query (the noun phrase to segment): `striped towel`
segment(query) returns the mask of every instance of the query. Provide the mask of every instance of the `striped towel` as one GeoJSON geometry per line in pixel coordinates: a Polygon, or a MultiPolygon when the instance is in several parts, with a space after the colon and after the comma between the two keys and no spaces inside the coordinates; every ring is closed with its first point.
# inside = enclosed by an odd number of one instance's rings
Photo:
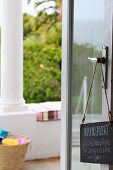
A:
{"type": "Polygon", "coordinates": [[[57,111],[52,111],[38,112],[37,115],[37,121],[43,121],[56,120],[61,120],[61,111],[59,110],[55,110],[57,111]]]}

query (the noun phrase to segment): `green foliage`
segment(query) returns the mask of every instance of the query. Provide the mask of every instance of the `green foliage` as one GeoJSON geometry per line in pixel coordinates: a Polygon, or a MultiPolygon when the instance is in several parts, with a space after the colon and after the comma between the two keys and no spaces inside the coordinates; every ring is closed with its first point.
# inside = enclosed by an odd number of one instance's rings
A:
{"type": "Polygon", "coordinates": [[[46,15],[41,15],[41,19],[40,17],[38,23],[38,17],[28,16],[30,15],[25,14],[24,17],[24,97],[27,102],[38,102],[51,101],[60,100],[61,92],[61,23],[55,23],[48,32],[47,30],[47,26],[45,23],[43,26],[37,27],[37,25],[40,25],[40,20],[42,19],[43,20],[45,16],[46,15]]]}
{"type": "Polygon", "coordinates": [[[24,26],[24,37],[25,39],[28,35],[29,36],[34,33],[35,34],[36,34],[35,31],[35,26],[36,28],[35,23],[35,18],[33,16],[26,14],[25,13],[23,18],[24,26]]]}
{"type": "MultiPolygon", "coordinates": [[[[72,89],[71,87],[72,93],[72,113],[75,114],[78,103],[80,93],[83,83],[84,78],[87,77],[87,82],[88,88],[87,86],[88,90],[92,79],[92,77],[94,65],[88,61],[88,57],[101,57],[101,51],[96,49],[94,46],[87,44],[80,44],[74,43],[73,46],[72,69],[72,89]]],[[[100,80],[101,75],[99,74],[101,74],[99,65],[98,65],[96,73],[93,87],[92,91],[92,95],[90,98],[88,109],[88,113],[101,113],[101,105],[102,99],[101,90],[102,92],[101,85],[101,78],[100,80]]],[[[78,109],[79,114],[83,114],[83,98],[81,98],[81,100],[79,104],[79,111],[78,109]]],[[[87,92],[88,94],[88,91],[87,92]]]]}

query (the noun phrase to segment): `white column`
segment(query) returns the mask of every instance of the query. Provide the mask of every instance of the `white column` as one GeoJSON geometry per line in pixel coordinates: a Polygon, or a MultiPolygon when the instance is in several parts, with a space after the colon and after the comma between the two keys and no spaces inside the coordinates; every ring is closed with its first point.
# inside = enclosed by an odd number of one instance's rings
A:
{"type": "Polygon", "coordinates": [[[25,102],[23,98],[23,26],[22,7],[22,0],[1,0],[1,10],[2,14],[1,18],[2,22],[1,27],[1,93],[0,106],[2,106],[3,110],[6,111],[12,111],[16,109],[22,109],[25,107],[23,106],[25,102]]]}

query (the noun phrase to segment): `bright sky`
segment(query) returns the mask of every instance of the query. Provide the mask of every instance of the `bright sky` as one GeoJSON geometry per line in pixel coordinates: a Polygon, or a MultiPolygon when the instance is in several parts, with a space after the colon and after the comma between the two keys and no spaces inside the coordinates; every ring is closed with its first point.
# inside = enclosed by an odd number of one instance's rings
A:
{"type": "Polygon", "coordinates": [[[34,4],[36,1],[37,0],[32,0],[30,4],[28,6],[27,1],[28,0],[22,0],[23,6],[23,12],[26,12],[30,14],[35,15],[34,4]]]}

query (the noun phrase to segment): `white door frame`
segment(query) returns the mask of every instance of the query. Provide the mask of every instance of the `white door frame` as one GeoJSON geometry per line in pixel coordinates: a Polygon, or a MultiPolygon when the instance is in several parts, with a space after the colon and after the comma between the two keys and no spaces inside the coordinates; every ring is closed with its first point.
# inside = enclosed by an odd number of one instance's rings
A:
{"type": "MultiPolygon", "coordinates": [[[[70,85],[71,81],[70,78],[71,72],[70,72],[72,52],[72,40],[73,34],[72,36],[73,31],[72,29],[73,27],[72,23],[73,17],[72,19],[73,13],[73,0],[63,0],[62,7],[63,5],[62,31],[62,92],[61,96],[62,106],[62,114],[61,133],[61,170],[70,170],[71,164],[71,135],[72,120],[70,110],[70,85]]],[[[112,67],[113,63],[112,59],[113,53],[113,41],[112,43],[113,37],[113,1],[111,0],[105,0],[106,10],[106,26],[105,41],[105,45],[108,46],[109,50],[108,63],[108,95],[109,101],[111,105],[111,110],[113,114],[113,71],[112,67]]],[[[105,165],[101,165],[101,170],[113,170],[113,166],[105,165]]],[[[106,105],[105,96],[103,99],[103,106],[102,108],[105,113],[106,105]]]]}

